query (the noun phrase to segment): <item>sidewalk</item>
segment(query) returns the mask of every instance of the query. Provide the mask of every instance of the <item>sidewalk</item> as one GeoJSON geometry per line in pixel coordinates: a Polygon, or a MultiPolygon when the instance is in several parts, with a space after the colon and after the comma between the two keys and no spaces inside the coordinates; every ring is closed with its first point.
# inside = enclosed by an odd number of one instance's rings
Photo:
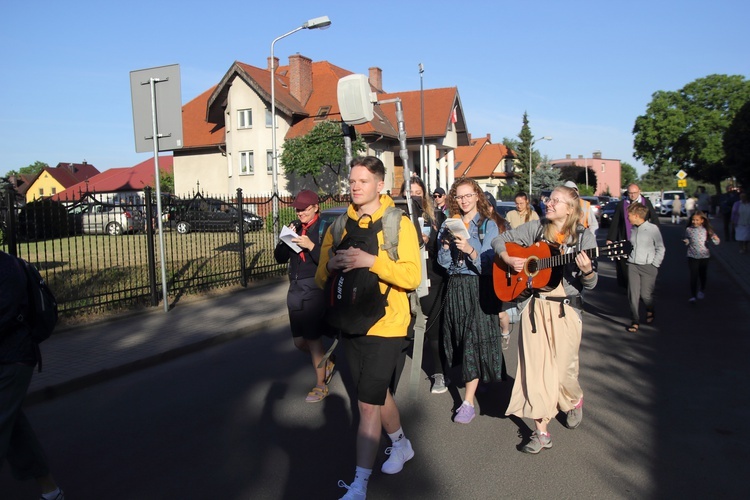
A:
{"type": "MultiPolygon", "coordinates": [[[[43,357],[43,372],[34,374],[25,404],[33,404],[144,368],[287,321],[286,296],[289,281],[285,276],[254,284],[247,288],[205,298],[180,301],[166,314],[161,307],[139,315],[134,315],[97,324],[78,327],[55,334],[41,346],[43,357]]],[[[743,291],[750,298],[750,254],[740,254],[738,243],[724,241],[722,229],[717,227],[722,243],[711,250],[717,264],[721,265],[743,291]]],[[[673,225],[663,219],[662,230],[681,230],[682,226],[673,225]]]]}
{"type": "Polygon", "coordinates": [[[144,313],[73,328],[56,333],[41,345],[43,364],[43,372],[34,374],[26,400],[27,405],[36,403],[144,368],[287,321],[286,295],[288,287],[288,278],[285,276],[251,284],[246,289],[242,288],[204,298],[188,298],[180,301],[166,314],[162,307],[152,309],[144,313]]]}

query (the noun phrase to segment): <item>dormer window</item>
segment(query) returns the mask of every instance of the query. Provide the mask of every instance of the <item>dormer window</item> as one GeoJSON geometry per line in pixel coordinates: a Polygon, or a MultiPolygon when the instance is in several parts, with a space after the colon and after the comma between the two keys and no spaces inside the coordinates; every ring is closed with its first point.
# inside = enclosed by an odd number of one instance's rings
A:
{"type": "Polygon", "coordinates": [[[315,121],[321,121],[326,119],[331,109],[331,106],[324,106],[320,107],[315,117],[315,121]]]}

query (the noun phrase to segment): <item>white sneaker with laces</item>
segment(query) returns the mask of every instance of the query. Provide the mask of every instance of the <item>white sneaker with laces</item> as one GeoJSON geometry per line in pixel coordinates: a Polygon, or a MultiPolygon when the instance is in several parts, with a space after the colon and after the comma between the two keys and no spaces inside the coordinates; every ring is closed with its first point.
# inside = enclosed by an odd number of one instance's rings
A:
{"type": "Polygon", "coordinates": [[[382,464],[381,471],[386,474],[395,474],[401,471],[405,463],[414,457],[414,452],[409,439],[403,438],[404,443],[396,445],[386,448],[385,453],[390,457],[382,464]]]}
{"type": "Polygon", "coordinates": [[[338,487],[345,488],[349,491],[339,500],[366,500],[366,492],[360,489],[357,484],[347,485],[344,481],[340,480],[338,482],[338,487]]]}

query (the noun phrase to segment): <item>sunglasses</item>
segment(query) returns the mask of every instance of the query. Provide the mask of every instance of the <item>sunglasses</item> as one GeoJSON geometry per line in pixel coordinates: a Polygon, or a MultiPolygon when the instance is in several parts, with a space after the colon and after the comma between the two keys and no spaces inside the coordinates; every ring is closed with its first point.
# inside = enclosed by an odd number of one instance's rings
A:
{"type": "Polygon", "coordinates": [[[444,195],[437,194],[433,194],[433,198],[442,198],[444,195]]]}

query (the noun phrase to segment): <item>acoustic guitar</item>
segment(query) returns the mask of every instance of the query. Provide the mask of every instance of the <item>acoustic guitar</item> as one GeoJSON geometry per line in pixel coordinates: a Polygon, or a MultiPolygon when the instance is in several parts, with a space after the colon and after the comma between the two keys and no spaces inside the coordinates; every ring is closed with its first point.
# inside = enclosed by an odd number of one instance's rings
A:
{"type": "MultiPolygon", "coordinates": [[[[525,291],[549,291],[557,287],[563,277],[563,266],[574,261],[577,254],[573,253],[561,254],[557,248],[541,241],[526,247],[510,242],[506,243],[506,250],[509,255],[526,259],[523,270],[518,272],[512,269],[497,255],[494,260],[492,270],[494,290],[499,299],[506,302],[514,300],[525,291]]],[[[603,247],[583,250],[592,260],[600,256],[608,257],[613,259],[626,258],[632,250],[632,244],[628,241],[623,240],[612,243],[603,247]]]]}

